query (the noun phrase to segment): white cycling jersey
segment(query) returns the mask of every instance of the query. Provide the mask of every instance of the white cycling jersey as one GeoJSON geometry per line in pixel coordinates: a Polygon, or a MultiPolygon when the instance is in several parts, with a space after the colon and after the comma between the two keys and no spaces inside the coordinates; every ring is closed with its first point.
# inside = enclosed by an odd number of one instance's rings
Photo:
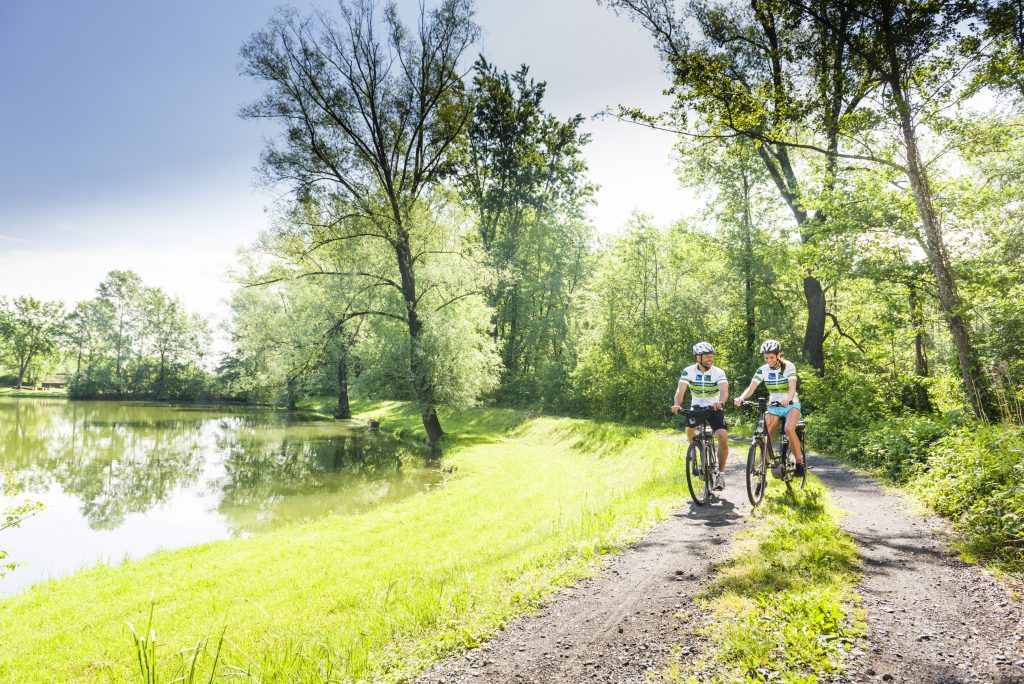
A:
{"type": "MultiPolygon", "coordinates": [[[[789,379],[797,377],[795,365],[788,361],[782,360],[779,366],[773,368],[766,364],[757,369],[752,379],[754,383],[764,382],[769,394],[769,402],[781,402],[789,397],[789,379]]],[[[799,396],[794,393],[793,402],[799,402],[799,396]]]]}
{"type": "Polygon", "coordinates": [[[691,394],[691,407],[711,407],[720,396],[719,384],[727,382],[726,374],[722,369],[714,365],[706,371],[701,369],[698,365],[694,364],[684,369],[681,374],[680,381],[688,383],[691,394]]]}

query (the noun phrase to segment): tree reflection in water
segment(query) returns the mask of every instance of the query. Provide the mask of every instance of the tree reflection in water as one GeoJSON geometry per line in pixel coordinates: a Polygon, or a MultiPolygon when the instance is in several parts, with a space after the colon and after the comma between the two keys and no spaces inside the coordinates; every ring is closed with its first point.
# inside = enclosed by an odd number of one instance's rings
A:
{"type": "Polygon", "coordinates": [[[236,533],[251,533],[264,528],[334,513],[348,513],[366,509],[381,502],[400,499],[440,481],[440,471],[422,468],[424,456],[395,438],[363,431],[325,436],[314,425],[287,426],[277,431],[242,429],[225,436],[225,475],[217,484],[222,492],[220,510],[236,533]]]}
{"type": "Polygon", "coordinates": [[[350,512],[409,495],[439,481],[438,471],[423,468],[423,456],[399,440],[334,421],[293,419],[276,412],[235,409],[110,402],[81,402],[39,399],[0,399],[0,468],[17,472],[28,492],[42,493],[56,488],[80,501],[80,513],[92,530],[116,530],[130,514],[143,513],[195,490],[196,497],[213,498],[216,510],[235,534],[251,533],[269,527],[328,514],[350,512]]]}

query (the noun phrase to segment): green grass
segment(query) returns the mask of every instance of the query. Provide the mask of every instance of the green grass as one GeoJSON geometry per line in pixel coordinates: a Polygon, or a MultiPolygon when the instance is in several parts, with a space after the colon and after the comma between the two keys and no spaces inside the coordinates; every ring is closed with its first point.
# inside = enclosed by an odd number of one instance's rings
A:
{"type": "MultiPolygon", "coordinates": [[[[685,487],[669,457],[670,442],[657,432],[635,427],[562,418],[535,417],[510,410],[479,410],[441,416],[448,434],[444,465],[449,474],[441,487],[366,513],[331,517],[260,535],[159,553],[115,567],[96,566],[0,601],[0,681],[144,681],[154,659],[160,681],[198,670],[196,681],[208,681],[217,651],[217,677],[236,676],[242,681],[299,681],[402,680],[445,655],[479,644],[514,616],[532,611],[556,590],[592,572],[604,554],[618,550],[681,500],[685,487]],[[126,624],[146,625],[153,597],[153,629],[135,642],[126,624]]],[[[380,418],[384,429],[420,433],[419,416],[401,404],[359,404],[360,416],[380,418]]]]}
{"type": "Polygon", "coordinates": [[[0,387],[0,397],[25,398],[66,398],[67,394],[66,390],[59,389],[47,390],[32,390],[20,389],[12,387],[0,387]]]}
{"type": "Polygon", "coordinates": [[[854,585],[857,575],[857,554],[853,540],[840,530],[836,522],[837,511],[828,501],[826,492],[816,478],[809,478],[805,492],[788,492],[778,481],[771,486],[751,530],[742,533],[732,557],[718,569],[711,587],[697,599],[692,610],[702,613],[707,621],[701,631],[706,637],[705,646],[694,653],[675,653],[666,679],[677,682],[816,682],[820,676],[841,671],[845,653],[862,630],[863,623],[857,612],[854,585]]]}

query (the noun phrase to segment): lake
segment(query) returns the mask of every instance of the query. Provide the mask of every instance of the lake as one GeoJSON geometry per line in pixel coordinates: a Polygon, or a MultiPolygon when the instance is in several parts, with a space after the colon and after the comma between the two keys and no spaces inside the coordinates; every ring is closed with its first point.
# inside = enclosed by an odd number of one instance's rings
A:
{"type": "Polygon", "coordinates": [[[44,509],[17,527],[0,531],[0,548],[9,552],[7,560],[24,564],[0,579],[0,595],[10,595],[41,579],[62,576],[99,562],[113,564],[151,552],[251,534],[328,515],[349,514],[398,500],[441,483],[441,471],[426,465],[422,451],[389,435],[370,431],[358,423],[246,408],[32,398],[0,398],[0,469],[14,474],[18,492],[13,497],[0,495],[0,510],[25,498],[45,504],[44,509]]]}

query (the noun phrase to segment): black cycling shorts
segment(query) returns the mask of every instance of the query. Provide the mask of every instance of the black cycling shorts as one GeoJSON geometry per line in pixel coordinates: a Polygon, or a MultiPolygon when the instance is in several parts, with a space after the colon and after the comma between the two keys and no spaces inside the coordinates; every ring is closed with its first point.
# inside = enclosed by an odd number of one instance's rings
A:
{"type": "Polygon", "coordinates": [[[707,424],[716,432],[719,430],[727,430],[728,428],[725,418],[724,410],[720,409],[712,409],[707,412],[707,424]]]}

